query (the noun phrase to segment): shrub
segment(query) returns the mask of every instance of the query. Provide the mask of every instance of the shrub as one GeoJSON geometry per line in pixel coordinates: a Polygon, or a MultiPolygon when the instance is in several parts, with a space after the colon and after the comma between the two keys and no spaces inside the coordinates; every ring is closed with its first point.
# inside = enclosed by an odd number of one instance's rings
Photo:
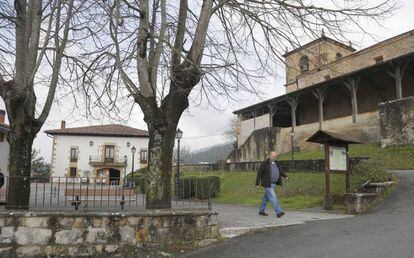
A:
{"type": "Polygon", "coordinates": [[[135,172],[135,173],[146,174],[148,171],[148,166],[144,167],[136,171],[135,172]]]}
{"type": "Polygon", "coordinates": [[[220,190],[220,176],[208,176],[206,177],[192,177],[180,178],[180,188],[176,189],[176,196],[180,199],[196,198],[199,199],[206,199],[218,197],[220,190]]]}
{"type": "Polygon", "coordinates": [[[146,181],[145,175],[148,171],[148,167],[145,167],[127,175],[127,179],[129,180],[133,180],[135,184],[135,190],[140,193],[145,193],[146,187],[145,189],[146,181]]]}
{"type": "Polygon", "coordinates": [[[145,193],[145,188],[146,180],[145,175],[141,174],[135,174],[134,176],[130,175],[128,175],[127,180],[130,181],[132,180],[134,182],[135,186],[135,188],[136,192],[143,193],[145,193]]]}
{"type": "Polygon", "coordinates": [[[355,166],[352,172],[351,177],[351,191],[358,190],[363,183],[370,181],[371,183],[388,181],[394,179],[394,175],[386,171],[384,165],[380,163],[370,162],[362,162],[355,166]]]}

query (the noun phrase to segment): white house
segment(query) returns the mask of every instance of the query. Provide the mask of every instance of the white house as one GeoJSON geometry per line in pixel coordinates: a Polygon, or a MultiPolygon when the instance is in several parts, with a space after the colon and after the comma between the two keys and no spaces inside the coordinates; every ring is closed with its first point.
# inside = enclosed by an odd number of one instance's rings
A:
{"type": "Polygon", "coordinates": [[[9,130],[9,126],[5,123],[5,114],[6,114],[4,110],[0,110],[0,168],[2,173],[6,176],[8,175],[9,152],[9,145],[6,139],[6,135],[9,130]]]}
{"type": "Polygon", "coordinates": [[[86,177],[94,177],[101,178],[102,182],[109,183],[109,178],[116,181],[135,170],[147,166],[148,158],[148,150],[147,148],[149,139],[148,132],[134,128],[116,124],[70,128],[65,127],[66,123],[62,120],[61,129],[44,131],[45,133],[53,137],[51,172],[51,177],[69,177],[73,178],[86,177]]]}

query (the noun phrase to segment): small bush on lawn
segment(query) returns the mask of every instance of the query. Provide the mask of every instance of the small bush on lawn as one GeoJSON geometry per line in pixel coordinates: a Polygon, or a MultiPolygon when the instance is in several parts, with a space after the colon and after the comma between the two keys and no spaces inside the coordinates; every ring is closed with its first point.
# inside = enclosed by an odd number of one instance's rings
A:
{"type": "Polygon", "coordinates": [[[136,190],[140,193],[145,193],[146,191],[146,179],[145,175],[141,175],[136,181],[137,182],[136,185],[137,185],[136,190]]]}
{"type": "Polygon", "coordinates": [[[358,190],[361,185],[369,180],[371,183],[379,182],[383,182],[391,180],[394,180],[394,175],[386,171],[384,165],[380,163],[372,162],[362,162],[355,166],[351,175],[351,191],[358,190]]]}
{"type": "Polygon", "coordinates": [[[136,173],[145,174],[148,172],[148,166],[147,166],[145,167],[144,167],[136,171],[136,173]]]}
{"type": "Polygon", "coordinates": [[[194,177],[180,178],[180,188],[176,189],[176,195],[181,199],[195,198],[200,199],[206,199],[218,197],[220,190],[220,176],[208,176],[206,177],[194,177]]]}
{"type": "Polygon", "coordinates": [[[136,192],[143,193],[145,193],[145,186],[146,182],[145,175],[147,173],[148,169],[148,167],[145,167],[127,175],[127,180],[133,180],[135,184],[135,188],[136,192]]]}
{"type": "Polygon", "coordinates": [[[128,174],[127,180],[130,181],[132,180],[134,182],[135,186],[135,191],[140,193],[144,193],[145,191],[145,186],[146,182],[145,175],[136,173],[132,176],[133,175],[129,176],[128,174]]]}
{"type": "Polygon", "coordinates": [[[148,171],[148,167],[143,167],[145,168],[142,168],[133,172],[128,174],[127,177],[128,179],[134,177],[141,176],[147,173],[148,171]]]}

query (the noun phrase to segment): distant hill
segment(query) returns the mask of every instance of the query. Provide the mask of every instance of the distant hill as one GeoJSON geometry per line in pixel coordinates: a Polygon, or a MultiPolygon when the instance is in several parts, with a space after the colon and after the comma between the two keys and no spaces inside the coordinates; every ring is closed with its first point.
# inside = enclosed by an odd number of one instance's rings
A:
{"type": "Polygon", "coordinates": [[[230,143],[226,143],[204,148],[191,152],[190,155],[185,155],[187,156],[183,157],[183,161],[187,164],[197,164],[201,162],[211,163],[215,163],[220,160],[225,160],[231,151],[233,147],[232,143],[228,142],[230,143]]]}

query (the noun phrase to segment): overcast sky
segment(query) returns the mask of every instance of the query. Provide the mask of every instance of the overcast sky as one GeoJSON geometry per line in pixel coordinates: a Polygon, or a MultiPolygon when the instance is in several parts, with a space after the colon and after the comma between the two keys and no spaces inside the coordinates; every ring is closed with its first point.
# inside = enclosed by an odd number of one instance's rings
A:
{"type": "MultiPolygon", "coordinates": [[[[222,105],[220,111],[209,107],[204,103],[200,106],[192,103],[187,111],[180,120],[179,127],[184,133],[182,144],[190,146],[191,150],[195,150],[221,143],[227,141],[224,134],[233,116],[232,111],[281,95],[285,93],[285,87],[283,86],[285,82],[283,64],[277,64],[279,68],[276,71],[271,77],[267,78],[263,84],[256,87],[263,93],[259,96],[248,94],[238,96],[238,101],[231,103],[222,105]]],[[[414,9],[414,0],[400,0],[403,5],[394,16],[383,22],[382,26],[366,24],[364,27],[374,38],[355,34],[349,35],[348,39],[352,41],[354,47],[358,50],[369,46],[375,43],[405,32],[414,29],[414,16],[412,13],[414,9]]],[[[48,162],[50,161],[52,146],[52,141],[43,131],[49,129],[54,129],[59,128],[61,120],[65,119],[67,121],[66,126],[71,127],[86,126],[94,124],[104,124],[108,121],[89,121],[82,116],[83,112],[73,111],[70,103],[62,103],[54,104],[51,111],[50,116],[35,140],[34,144],[34,148],[39,149],[48,162]]],[[[133,111],[132,119],[128,121],[126,125],[146,130],[146,125],[142,118],[142,114],[137,106],[133,111]]],[[[0,99],[0,109],[4,109],[4,103],[0,99]]]]}

